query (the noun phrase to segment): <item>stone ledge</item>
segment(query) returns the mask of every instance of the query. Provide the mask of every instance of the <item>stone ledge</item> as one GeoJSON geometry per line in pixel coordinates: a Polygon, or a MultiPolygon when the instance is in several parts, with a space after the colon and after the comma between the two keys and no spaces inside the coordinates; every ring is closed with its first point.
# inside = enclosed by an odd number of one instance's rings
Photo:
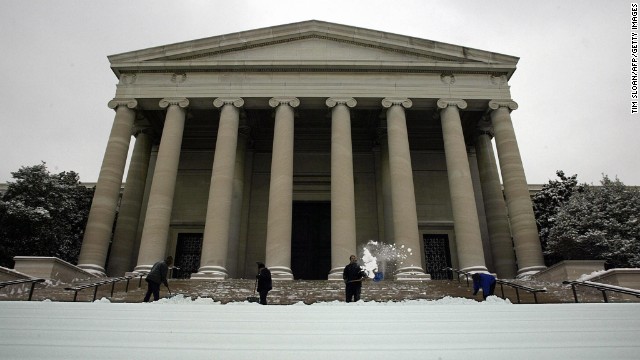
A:
{"type": "Polygon", "coordinates": [[[20,256],[14,256],[15,263],[14,270],[28,275],[28,276],[53,280],[61,281],[65,283],[70,283],[76,280],[96,278],[97,276],[78,267],[58,258],[54,257],[20,256]]]}

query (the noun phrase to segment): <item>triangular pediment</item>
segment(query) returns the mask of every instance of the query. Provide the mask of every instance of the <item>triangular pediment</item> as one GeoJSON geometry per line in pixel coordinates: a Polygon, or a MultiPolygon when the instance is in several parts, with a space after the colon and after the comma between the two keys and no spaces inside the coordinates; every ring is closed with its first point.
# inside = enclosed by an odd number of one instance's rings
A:
{"type": "Polygon", "coordinates": [[[124,72],[141,71],[188,71],[233,69],[234,71],[257,69],[264,71],[270,69],[279,70],[294,69],[298,71],[303,69],[329,71],[333,70],[402,71],[490,72],[504,74],[509,78],[515,69],[518,58],[511,56],[417,38],[343,25],[312,20],[303,22],[217,36],[109,56],[112,68],[117,75],[124,72]]]}

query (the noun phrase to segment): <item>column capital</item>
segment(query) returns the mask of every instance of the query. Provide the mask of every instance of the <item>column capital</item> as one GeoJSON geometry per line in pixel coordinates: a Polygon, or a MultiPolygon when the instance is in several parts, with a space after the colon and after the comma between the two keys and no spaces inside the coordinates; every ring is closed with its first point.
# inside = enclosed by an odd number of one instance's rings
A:
{"type": "Polygon", "coordinates": [[[108,102],[108,107],[112,109],[116,109],[119,106],[126,106],[130,109],[135,109],[138,105],[138,103],[136,99],[132,98],[115,98],[108,102]]]}
{"type": "Polygon", "coordinates": [[[411,107],[412,106],[412,102],[410,99],[406,98],[387,97],[382,100],[382,106],[385,108],[389,108],[395,105],[400,105],[407,109],[411,107]]]}
{"type": "Polygon", "coordinates": [[[274,97],[269,100],[269,104],[270,106],[275,108],[279,106],[280,105],[288,105],[294,108],[298,106],[299,106],[300,102],[298,98],[294,97],[274,97]]]}
{"type": "Polygon", "coordinates": [[[454,106],[458,107],[458,109],[462,110],[467,108],[467,103],[466,101],[462,99],[442,98],[437,101],[437,107],[441,110],[446,108],[450,106],[454,106]]]}
{"type": "Polygon", "coordinates": [[[220,97],[215,99],[214,98],[213,105],[217,108],[219,108],[224,106],[225,105],[229,104],[234,106],[238,108],[242,107],[244,105],[244,101],[242,98],[236,97],[220,97]]]}
{"type": "Polygon", "coordinates": [[[180,98],[164,98],[159,102],[159,106],[164,109],[172,105],[176,105],[182,108],[185,108],[189,106],[189,101],[188,99],[183,97],[178,97],[180,98]]]}
{"type": "Polygon", "coordinates": [[[357,103],[357,102],[354,98],[350,97],[343,97],[345,98],[337,97],[331,97],[326,100],[326,105],[330,108],[332,108],[339,104],[343,104],[351,108],[355,107],[357,103]]]}
{"type": "Polygon", "coordinates": [[[489,101],[488,106],[490,110],[491,111],[499,109],[501,107],[506,107],[509,111],[510,112],[517,109],[518,108],[518,104],[514,101],[510,99],[495,99],[489,101]]]}

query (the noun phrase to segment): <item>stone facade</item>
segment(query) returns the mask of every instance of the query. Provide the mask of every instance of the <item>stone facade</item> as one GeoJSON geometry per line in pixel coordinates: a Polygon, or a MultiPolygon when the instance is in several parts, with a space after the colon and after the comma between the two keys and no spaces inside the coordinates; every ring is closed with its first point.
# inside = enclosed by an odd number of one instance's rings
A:
{"type": "Polygon", "coordinates": [[[121,275],[129,271],[144,272],[168,254],[193,278],[216,279],[253,277],[256,261],[264,261],[277,279],[339,279],[350,254],[358,253],[371,240],[413,249],[393,270],[395,279],[429,279],[447,265],[469,271],[490,271],[505,279],[545,269],[527,185],[510,114],[517,106],[510,94],[508,81],[516,68],[516,57],[377,31],[317,21],[306,21],[141,50],[108,57],[119,82],[114,99],[108,104],[116,113],[105,153],[78,265],[97,274],[121,275]],[[109,246],[128,150],[134,136],[136,140],[112,242],[109,246]],[[493,154],[494,137],[498,160],[493,154]]]}

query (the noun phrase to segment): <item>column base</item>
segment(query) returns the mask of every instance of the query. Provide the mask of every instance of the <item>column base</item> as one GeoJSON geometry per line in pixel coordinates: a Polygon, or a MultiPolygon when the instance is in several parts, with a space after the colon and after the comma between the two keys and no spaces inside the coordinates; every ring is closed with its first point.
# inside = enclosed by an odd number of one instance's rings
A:
{"type": "Polygon", "coordinates": [[[535,274],[548,268],[545,266],[532,266],[530,267],[523,268],[518,270],[516,277],[516,279],[519,279],[527,277],[535,274]]]}
{"type": "Polygon", "coordinates": [[[431,280],[430,274],[426,274],[422,268],[413,266],[411,267],[407,267],[401,268],[395,271],[394,276],[394,280],[401,281],[422,281],[431,280]]]}
{"type": "Polygon", "coordinates": [[[100,266],[93,264],[78,264],[77,267],[89,273],[98,277],[106,277],[106,272],[104,268],[100,266]]]}
{"type": "Polygon", "coordinates": [[[343,281],[343,275],[344,267],[340,267],[336,268],[333,268],[328,275],[328,280],[333,281],[343,281]]]}
{"type": "Polygon", "coordinates": [[[293,280],[294,278],[291,269],[287,267],[283,266],[272,266],[267,268],[270,270],[271,274],[273,280],[293,280]]]}
{"type": "Polygon", "coordinates": [[[191,279],[206,280],[226,280],[229,276],[227,271],[224,267],[218,266],[204,266],[199,269],[197,273],[191,274],[191,279]]]}
{"type": "Polygon", "coordinates": [[[140,265],[136,266],[132,272],[134,274],[148,274],[153,266],[153,264],[149,265],[140,265]]]}
{"type": "Polygon", "coordinates": [[[476,272],[483,273],[489,273],[488,269],[484,266],[472,266],[468,267],[460,269],[460,271],[462,271],[470,273],[478,273],[476,272]]]}

